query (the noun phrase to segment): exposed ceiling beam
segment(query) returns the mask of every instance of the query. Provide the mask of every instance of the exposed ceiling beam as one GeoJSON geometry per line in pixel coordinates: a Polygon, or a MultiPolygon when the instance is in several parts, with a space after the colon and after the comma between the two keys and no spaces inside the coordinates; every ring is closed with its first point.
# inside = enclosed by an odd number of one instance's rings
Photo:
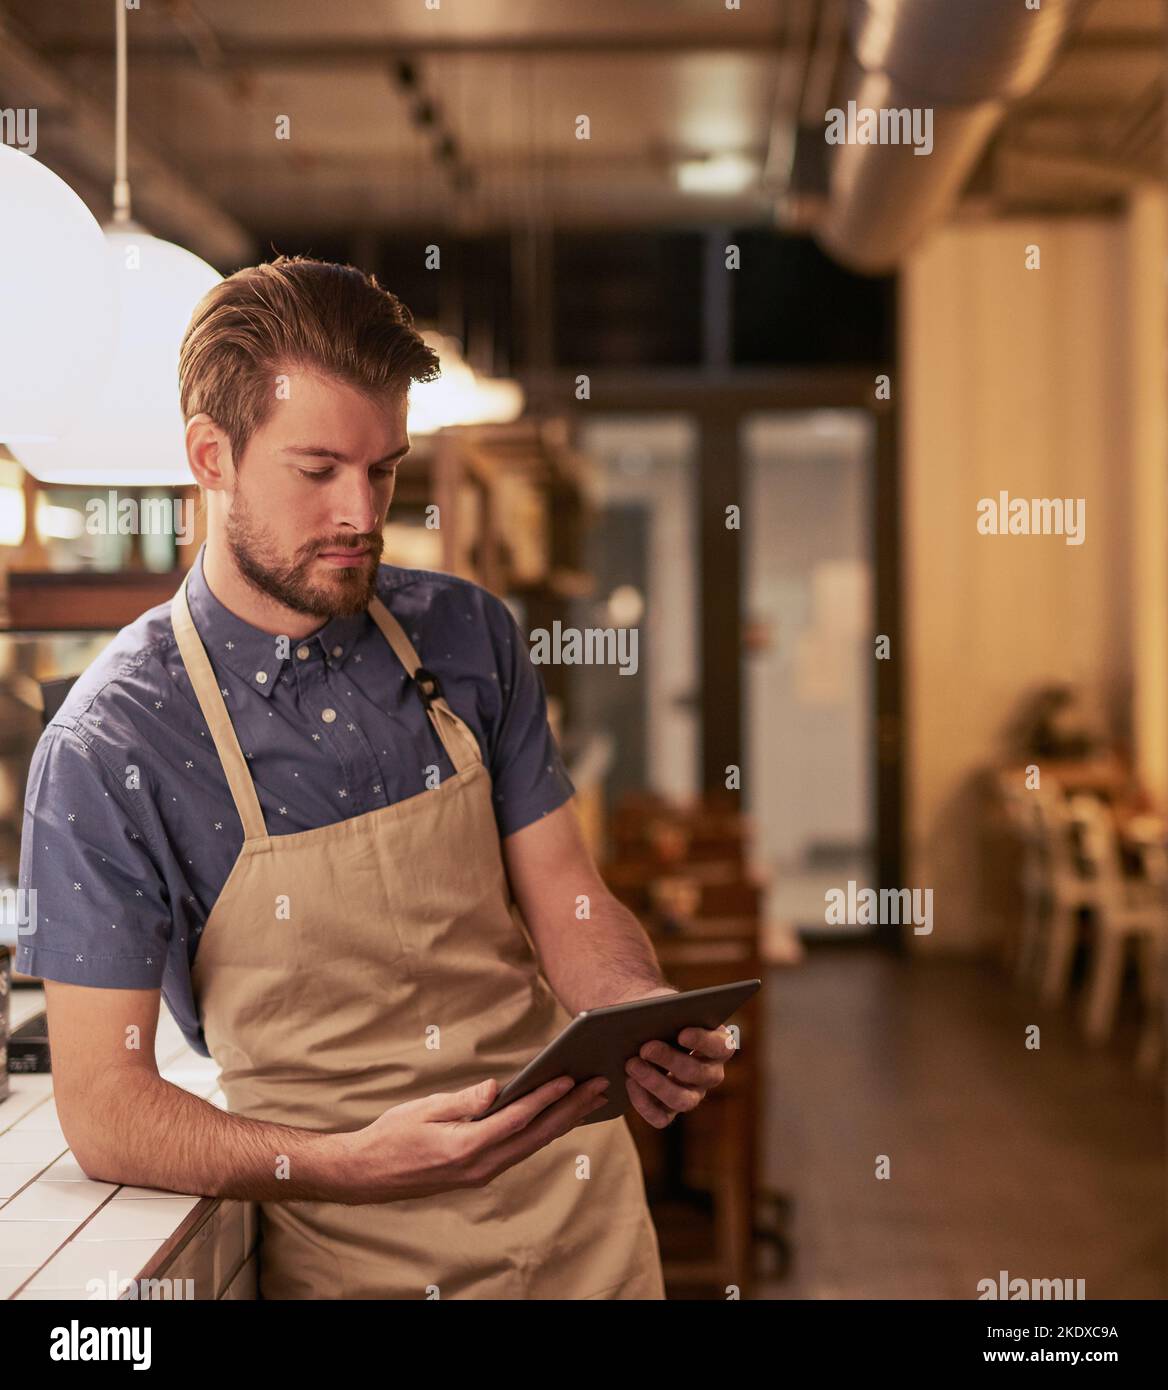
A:
{"type": "Polygon", "coordinates": [[[1009,119],[1026,118],[1098,122],[1101,118],[1116,117],[1118,106],[1114,96],[1093,96],[1087,91],[1072,97],[1060,98],[1037,97],[1020,99],[1011,110],[1009,119]]]}
{"type": "Polygon", "coordinates": [[[996,158],[1009,166],[1009,172],[1018,175],[1023,168],[1035,177],[1066,177],[1096,181],[1109,186],[1116,185],[1124,187],[1143,182],[1163,182],[1163,169],[1159,162],[1147,162],[1118,159],[1111,153],[1061,149],[1034,143],[1011,143],[998,149],[996,158]]]}
{"type": "MultiPolygon", "coordinates": [[[[715,36],[674,31],[655,34],[493,35],[480,38],[388,38],[376,40],[280,39],[252,43],[220,38],[219,64],[226,67],[344,67],[386,64],[403,57],[437,57],[449,55],[542,57],[594,55],[621,56],[690,53],[779,53],[784,46],[777,35],[748,31],[715,36]]],[[[133,63],[193,64],[199,60],[184,36],[135,37],[130,51],[133,63]]],[[[54,62],[77,58],[110,59],[109,45],[84,38],[44,43],[40,51],[54,62]]]]}
{"type": "MultiPolygon", "coordinates": [[[[692,53],[779,53],[786,47],[781,33],[762,34],[735,26],[743,32],[702,33],[671,29],[653,33],[493,34],[476,37],[387,37],[379,40],[281,39],[252,42],[217,38],[216,64],[228,67],[340,67],[384,64],[397,58],[454,55],[483,56],[575,56],[592,54],[610,56],[692,53]]],[[[1124,54],[1162,51],[1164,29],[1101,29],[1083,32],[1072,45],[1075,52],[1124,54]]],[[[177,34],[134,37],[132,49],[133,62],[193,64],[200,61],[187,37],[177,34]]],[[[53,62],[75,58],[111,59],[109,42],[83,38],[45,42],[39,51],[53,62]]]]}
{"type": "MultiPolygon", "coordinates": [[[[552,146],[536,147],[522,163],[507,149],[489,149],[475,154],[474,168],[520,179],[530,179],[533,169],[546,165],[543,176],[553,181],[568,172],[571,179],[625,172],[671,177],[676,163],[704,158],[705,152],[685,146],[667,146],[662,144],[628,151],[596,154],[552,146]]],[[[419,159],[408,151],[360,152],[323,148],[310,148],[267,159],[262,166],[265,178],[300,178],[305,172],[323,169],[338,176],[360,178],[397,176],[414,179],[428,170],[437,178],[441,173],[439,165],[419,167],[419,159]]],[[[255,177],[257,158],[245,152],[217,151],[200,159],[200,170],[210,185],[220,178],[255,177]]],[[[734,147],[736,152],[761,165],[766,152],[765,146],[753,142],[734,147]]]]}

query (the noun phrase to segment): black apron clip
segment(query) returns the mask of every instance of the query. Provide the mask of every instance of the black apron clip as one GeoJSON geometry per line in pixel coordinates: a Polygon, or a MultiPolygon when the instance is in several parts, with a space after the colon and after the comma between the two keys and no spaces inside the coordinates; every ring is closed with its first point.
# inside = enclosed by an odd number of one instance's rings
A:
{"type": "Polygon", "coordinates": [[[428,712],[435,699],[442,698],[443,692],[437,676],[426,668],[419,666],[414,675],[414,680],[418,687],[421,698],[428,712]]]}

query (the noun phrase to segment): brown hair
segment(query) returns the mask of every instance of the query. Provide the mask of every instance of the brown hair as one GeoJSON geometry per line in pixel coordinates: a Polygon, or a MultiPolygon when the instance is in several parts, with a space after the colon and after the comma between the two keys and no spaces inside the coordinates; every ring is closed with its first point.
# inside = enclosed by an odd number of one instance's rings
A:
{"type": "Polygon", "coordinates": [[[239,270],[213,287],[196,306],[178,355],[180,400],[184,421],[205,411],[227,435],[237,466],[253,433],[266,421],[275,400],[274,377],[293,367],[315,369],[344,381],[371,397],[407,388],[412,381],[432,381],[439,375],[437,355],[414,329],[412,312],[372,276],[352,266],[282,255],[274,261],[239,270]]]}

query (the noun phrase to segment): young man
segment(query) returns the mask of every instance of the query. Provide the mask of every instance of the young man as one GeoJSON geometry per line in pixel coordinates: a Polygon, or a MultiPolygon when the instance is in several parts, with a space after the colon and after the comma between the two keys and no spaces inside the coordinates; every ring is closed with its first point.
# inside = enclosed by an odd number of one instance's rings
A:
{"type": "MultiPolygon", "coordinates": [[[[382,530],[404,455],[409,383],[433,378],[438,364],[397,299],[355,268],[283,257],[223,280],[197,306],[180,354],[180,388],[189,462],[207,500],[207,539],[177,595],[124,629],[79,681],[37,747],[26,802],[20,885],[38,889],[37,931],[22,944],[16,968],[46,978],[56,1100],[64,1132],[86,1173],[101,1180],[257,1200],[261,1205],[260,1292],[266,1298],[663,1298],[660,1259],[635,1146],[625,1119],[573,1128],[606,1100],[596,1083],[553,1082],[478,1123],[502,1083],[583,1008],[669,991],[642,928],[607,892],[578,833],[568,779],[547,724],[545,698],[519,630],[502,602],[469,581],[381,564],[382,530]],[[228,1112],[159,1079],[153,1044],[161,993],[194,1047],[218,1062],[228,1112]]],[[[728,1035],[695,1029],[630,1061],[627,1088],[638,1112],[660,1127],[722,1080],[728,1035]]]]}

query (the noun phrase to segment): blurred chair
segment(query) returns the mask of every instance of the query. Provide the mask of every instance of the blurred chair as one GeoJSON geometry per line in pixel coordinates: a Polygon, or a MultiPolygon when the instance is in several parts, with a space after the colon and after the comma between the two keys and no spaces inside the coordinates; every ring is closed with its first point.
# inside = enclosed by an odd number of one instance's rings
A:
{"type": "Polygon", "coordinates": [[[1015,967],[1016,980],[1023,985],[1037,984],[1044,1002],[1057,1003],[1066,996],[1082,912],[1093,907],[1098,897],[1098,883],[1085,875],[1075,850],[1075,826],[1061,789],[1020,790],[1013,784],[1002,787],[1008,810],[1023,847],[1022,879],[1023,921],[1015,967]]]}
{"type": "Polygon", "coordinates": [[[1050,907],[1041,972],[1041,998],[1048,1004],[1060,1003],[1067,995],[1082,913],[1096,910],[1101,888],[1078,851],[1078,827],[1071,811],[1071,805],[1060,789],[1036,793],[1035,812],[1047,862],[1050,907]]]}
{"type": "Polygon", "coordinates": [[[1126,875],[1121,846],[1113,811],[1096,797],[1082,795],[1071,798],[1070,811],[1080,833],[1081,850],[1096,891],[1092,911],[1093,929],[1090,966],[1082,1021],[1085,1034],[1092,1042],[1104,1042],[1112,1033],[1129,943],[1136,947],[1142,1003],[1150,1015],[1155,1013],[1160,997],[1160,955],[1164,943],[1166,902],[1165,859],[1162,849],[1142,854],[1143,876],[1126,875]]]}
{"type": "Polygon", "coordinates": [[[1043,944],[1044,917],[1050,907],[1050,872],[1041,818],[1032,801],[1033,793],[1018,789],[1014,779],[1003,776],[999,782],[1001,801],[1006,811],[1008,823],[1021,850],[1021,865],[1019,879],[1022,895],[1021,926],[1012,963],[1007,949],[1004,959],[1007,969],[1012,965],[1016,981],[1023,985],[1029,984],[1036,975],[1043,944]]]}
{"type": "MultiPolygon", "coordinates": [[[[1146,1074],[1158,1074],[1164,1059],[1165,1011],[1165,983],[1168,979],[1168,922],[1162,928],[1158,942],[1142,943],[1141,982],[1143,989],[1144,1020],[1136,1060],[1137,1069],[1146,1074]]],[[[1128,822],[1127,833],[1130,841],[1138,846],[1143,871],[1150,882],[1159,885],[1162,903],[1168,904],[1168,824],[1154,816],[1139,816],[1128,822]]]]}

